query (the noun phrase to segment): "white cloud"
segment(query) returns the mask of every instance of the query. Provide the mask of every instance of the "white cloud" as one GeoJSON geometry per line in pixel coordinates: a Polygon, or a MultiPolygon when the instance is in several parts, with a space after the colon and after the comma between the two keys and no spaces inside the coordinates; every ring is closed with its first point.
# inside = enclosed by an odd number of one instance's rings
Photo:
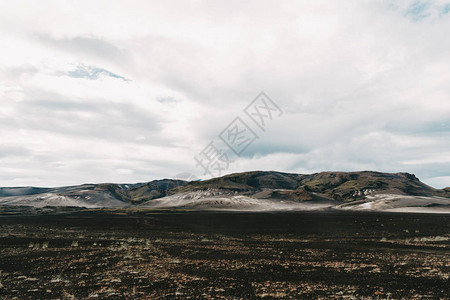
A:
{"type": "Polygon", "coordinates": [[[245,1],[168,1],[75,1],[62,3],[58,1],[6,1],[0,3],[0,165],[0,185],[57,185],[96,181],[135,182],[170,176],[186,171],[202,175],[192,158],[223,130],[261,90],[266,91],[286,113],[270,124],[266,133],[258,132],[260,138],[230,167],[229,172],[255,169],[273,169],[296,172],[371,169],[382,171],[410,171],[424,178],[445,178],[449,175],[447,157],[450,144],[450,87],[450,39],[450,15],[446,1],[415,2],[315,1],[245,1]]]}

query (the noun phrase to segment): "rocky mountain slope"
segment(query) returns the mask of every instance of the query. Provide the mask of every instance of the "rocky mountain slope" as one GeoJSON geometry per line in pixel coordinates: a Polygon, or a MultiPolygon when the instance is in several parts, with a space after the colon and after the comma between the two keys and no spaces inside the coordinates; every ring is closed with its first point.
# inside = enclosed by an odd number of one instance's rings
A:
{"type": "Polygon", "coordinates": [[[130,184],[113,184],[109,183],[103,184],[87,184],[75,186],[52,188],[36,188],[30,187],[2,188],[3,194],[0,193],[0,205],[19,205],[40,207],[51,206],[73,206],[93,208],[104,207],[126,207],[149,200],[165,196],[168,191],[176,187],[188,184],[184,181],[164,179],[165,180],[157,180],[146,183],[130,184]]]}
{"type": "Polygon", "coordinates": [[[0,188],[0,205],[17,205],[41,207],[50,206],[75,206],[92,208],[103,207],[135,207],[139,208],[158,207],[173,207],[191,209],[269,210],[318,209],[331,207],[341,209],[367,209],[394,210],[402,207],[431,208],[435,210],[450,210],[450,188],[439,190],[422,183],[416,176],[408,173],[384,173],[367,171],[359,172],[324,172],[306,175],[268,171],[254,171],[228,175],[204,181],[195,181],[191,182],[167,179],[135,184],[88,184],[77,186],[54,188],[37,188],[31,187],[9,188],[0,188]]]}
{"type": "Polygon", "coordinates": [[[170,192],[181,192],[197,190],[214,189],[219,189],[249,194],[270,190],[275,192],[280,190],[284,192],[278,192],[279,196],[284,193],[284,197],[294,199],[305,200],[319,196],[335,200],[347,202],[362,199],[367,195],[380,192],[404,195],[425,196],[435,196],[450,197],[450,188],[441,190],[435,189],[421,182],[415,175],[407,173],[384,173],[367,171],[359,172],[324,172],[306,175],[276,172],[255,171],[228,175],[210,180],[197,182],[193,182],[183,187],[176,189],[170,192]]]}

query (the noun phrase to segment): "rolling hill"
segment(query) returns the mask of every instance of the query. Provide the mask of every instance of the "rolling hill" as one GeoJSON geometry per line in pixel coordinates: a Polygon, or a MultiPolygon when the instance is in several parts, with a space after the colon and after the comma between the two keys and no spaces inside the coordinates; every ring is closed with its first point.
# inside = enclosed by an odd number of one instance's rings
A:
{"type": "Polygon", "coordinates": [[[321,209],[325,208],[367,210],[396,210],[405,207],[412,207],[416,210],[424,209],[436,211],[445,211],[450,209],[450,188],[442,189],[435,189],[421,182],[415,175],[407,173],[383,173],[370,171],[354,172],[324,172],[312,174],[299,174],[270,171],[254,171],[232,174],[208,180],[188,182],[180,180],[166,179],[134,184],[87,184],[76,186],[53,188],[20,187],[16,188],[0,188],[0,205],[29,206],[39,207],[52,206],[69,206],[93,208],[115,207],[119,208],[172,208],[195,209],[262,210],[321,209]]]}

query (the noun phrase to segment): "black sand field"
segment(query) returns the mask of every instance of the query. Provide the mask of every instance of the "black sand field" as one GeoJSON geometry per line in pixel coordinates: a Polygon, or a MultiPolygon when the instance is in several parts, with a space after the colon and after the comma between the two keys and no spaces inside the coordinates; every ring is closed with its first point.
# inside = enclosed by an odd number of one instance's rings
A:
{"type": "Polygon", "coordinates": [[[361,213],[351,212],[237,213],[162,211],[135,212],[119,211],[67,211],[63,214],[55,214],[51,211],[38,215],[22,216],[13,209],[0,216],[0,299],[78,299],[82,298],[107,299],[256,299],[260,298],[309,299],[450,299],[450,216],[434,214],[361,213]]]}

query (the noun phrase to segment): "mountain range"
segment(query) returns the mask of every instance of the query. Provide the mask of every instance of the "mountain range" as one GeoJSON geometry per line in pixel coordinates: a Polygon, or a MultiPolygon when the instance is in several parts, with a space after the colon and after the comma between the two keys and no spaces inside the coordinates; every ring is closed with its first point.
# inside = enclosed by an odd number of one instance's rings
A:
{"type": "Polygon", "coordinates": [[[138,209],[169,208],[174,209],[259,211],[336,209],[347,210],[369,210],[427,212],[450,212],[450,188],[436,189],[421,182],[415,175],[407,173],[383,173],[370,171],[354,172],[324,172],[312,174],[299,174],[270,171],[253,171],[232,174],[203,181],[187,181],[172,179],[155,180],[146,183],[126,184],[86,184],[74,186],[51,188],[27,187],[10,187],[0,188],[0,205],[5,206],[60,207],[111,208],[131,208],[138,209]]]}

